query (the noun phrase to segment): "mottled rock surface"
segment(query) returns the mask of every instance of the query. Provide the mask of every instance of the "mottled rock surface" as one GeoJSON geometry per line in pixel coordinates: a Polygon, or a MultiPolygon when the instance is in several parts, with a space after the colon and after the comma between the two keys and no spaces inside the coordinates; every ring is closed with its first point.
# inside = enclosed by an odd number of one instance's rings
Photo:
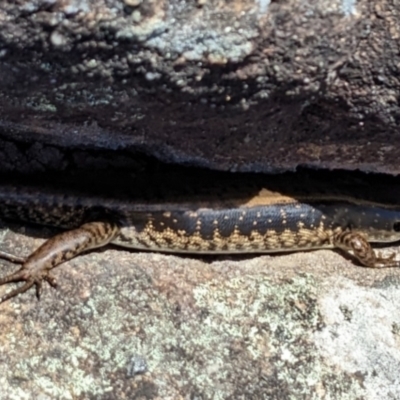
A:
{"type": "Polygon", "coordinates": [[[119,149],[116,164],[131,166],[139,151],[168,161],[231,170],[273,171],[292,169],[300,165],[399,173],[399,76],[400,60],[398,46],[400,31],[398,3],[388,0],[328,0],[302,1],[238,0],[226,2],[217,0],[180,1],[121,0],[34,0],[4,1],[0,5],[0,170],[33,171],[109,164],[110,153],[93,155],[93,151],[119,149]]]}
{"type": "MultiPolygon", "coordinates": [[[[59,282],[57,291],[46,286],[40,302],[35,299],[34,290],[1,305],[0,366],[1,399],[39,398],[44,399],[111,399],[120,398],[143,399],[327,399],[396,399],[400,397],[399,369],[400,365],[400,299],[398,270],[373,270],[359,267],[338,253],[329,250],[274,256],[262,256],[247,258],[199,258],[109,250],[83,256],[58,268],[55,272],[59,282]]],[[[2,248],[17,254],[25,254],[44,239],[28,239],[35,231],[12,227],[17,232],[5,231],[2,248]]]]}

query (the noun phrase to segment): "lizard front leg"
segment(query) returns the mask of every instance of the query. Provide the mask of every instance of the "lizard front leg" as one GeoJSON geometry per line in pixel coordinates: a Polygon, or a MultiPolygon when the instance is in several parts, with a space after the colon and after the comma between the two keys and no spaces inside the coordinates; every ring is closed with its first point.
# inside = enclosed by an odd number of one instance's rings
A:
{"type": "Polygon", "coordinates": [[[380,253],[376,253],[366,238],[359,232],[348,230],[350,231],[344,231],[337,234],[333,237],[333,245],[346,251],[352,251],[354,256],[365,266],[375,268],[395,267],[399,267],[400,263],[394,259],[396,253],[392,253],[389,257],[383,257],[380,253]]]}
{"type": "Polygon", "coordinates": [[[12,262],[23,264],[19,270],[0,279],[0,286],[12,282],[26,282],[21,286],[11,291],[0,298],[0,303],[27,291],[34,285],[36,286],[36,294],[39,299],[43,280],[47,281],[51,286],[56,287],[56,281],[50,272],[54,267],[88,250],[104,246],[110,242],[118,234],[119,230],[118,225],[112,222],[90,222],[83,225],[79,228],[61,233],[49,239],[30,255],[25,259],[2,252],[0,252],[0,258],[5,258],[12,262]]]}

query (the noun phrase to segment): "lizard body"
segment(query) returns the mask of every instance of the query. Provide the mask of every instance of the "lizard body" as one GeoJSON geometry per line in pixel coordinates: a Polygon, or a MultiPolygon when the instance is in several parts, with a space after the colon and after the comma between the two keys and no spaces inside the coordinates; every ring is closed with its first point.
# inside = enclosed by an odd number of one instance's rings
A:
{"type": "Polygon", "coordinates": [[[162,192],[137,198],[70,192],[27,185],[22,186],[0,185],[0,218],[58,227],[67,230],[50,239],[25,259],[1,253],[2,257],[22,264],[20,270],[1,279],[0,284],[23,280],[25,284],[2,297],[0,301],[4,301],[36,285],[39,295],[42,279],[54,285],[56,280],[50,274],[51,269],[85,251],[111,243],[120,246],[143,250],[179,253],[214,254],[259,253],[306,250],[321,248],[338,248],[352,252],[363,266],[374,267],[399,266],[392,255],[384,259],[371,248],[370,242],[391,242],[400,240],[400,208],[395,204],[354,197],[347,194],[317,192],[313,193],[281,192],[273,185],[263,184],[262,180],[257,180],[256,184],[239,186],[232,181],[225,182],[224,186],[213,192],[209,191],[186,192],[171,191],[169,195],[162,192]]]}

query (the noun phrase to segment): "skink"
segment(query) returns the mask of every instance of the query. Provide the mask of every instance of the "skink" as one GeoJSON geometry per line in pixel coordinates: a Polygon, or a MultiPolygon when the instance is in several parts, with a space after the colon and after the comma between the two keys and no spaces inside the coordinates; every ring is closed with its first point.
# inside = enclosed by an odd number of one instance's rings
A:
{"type": "Polygon", "coordinates": [[[243,186],[234,180],[226,180],[212,185],[216,191],[204,190],[193,191],[161,190],[150,195],[133,197],[66,191],[26,184],[18,186],[6,184],[0,185],[0,218],[57,227],[66,230],[47,241],[26,258],[0,253],[0,257],[22,265],[19,270],[0,279],[0,285],[12,282],[24,282],[21,286],[4,295],[0,300],[2,302],[26,291],[35,285],[38,297],[44,280],[54,286],[56,282],[50,271],[56,266],[86,251],[112,243],[119,246],[142,250],[182,253],[220,254],[285,252],[323,248],[339,248],[349,252],[363,265],[369,267],[399,267],[399,262],[394,260],[394,254],[385,258],[371,248],[370,242],[392,242],[400,240],[400,208],[393,204],[353,197],[343,194],[325,192],[285,193],[275,190],[281,185],[268,185],[268,180],[256,179],[255,183],[246,182],[243,186]]]}

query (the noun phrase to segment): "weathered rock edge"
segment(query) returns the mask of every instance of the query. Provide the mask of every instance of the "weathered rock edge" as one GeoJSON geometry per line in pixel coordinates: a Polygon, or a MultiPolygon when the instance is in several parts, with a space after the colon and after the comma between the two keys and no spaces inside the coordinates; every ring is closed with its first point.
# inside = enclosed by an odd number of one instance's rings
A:
{"type": "Polygon", "coordinates": [[[105,1],[43,0],[14,2],[10,0],[0,3],[0,171],[26,169],[26,159],[35,160],[28,169],[65,168],[71,158],[64,156],[64,149],[123,150],[134,156],[136,150],[149,153],[169,162],[186,163],[227,170],[271,172],[292,169],[299,165],[398,173],[399,143],[399,59],[398,42],[400,36],[399,9],[393,1],[361,0],[357,2],[316,0],[311,2],[257,0],[253,1],[155,1],[145,0],[105,1]]]}

